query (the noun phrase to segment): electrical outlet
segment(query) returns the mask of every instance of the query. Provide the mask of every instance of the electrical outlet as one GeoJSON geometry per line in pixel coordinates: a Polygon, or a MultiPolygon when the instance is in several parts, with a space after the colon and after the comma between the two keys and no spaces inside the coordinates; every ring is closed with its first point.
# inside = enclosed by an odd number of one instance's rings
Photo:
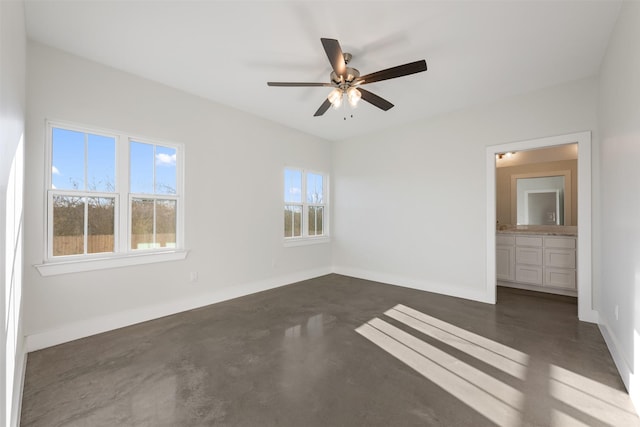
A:
{"type": "Polygon", "coordinates": [[[617,305],[615,305],[614,310],[615,320],[618,321],[619,319],[619,306],[617,305]]]}
{"type": "Polygon", "coordinates": [[[191,272],[189,278],[190,276],[190,282],[197,282],[198,280],[198,273],[196,272],[191,272]]]}

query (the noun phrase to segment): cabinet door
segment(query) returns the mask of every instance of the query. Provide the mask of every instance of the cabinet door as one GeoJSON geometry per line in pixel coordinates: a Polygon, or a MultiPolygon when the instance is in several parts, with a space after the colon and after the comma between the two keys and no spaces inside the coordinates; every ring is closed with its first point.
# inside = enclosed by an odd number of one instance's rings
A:
{"type": "Polygon", "coordinates": [[[544,286],[560,288],[567,289],[576,290],[576,277],[575,270],[555,268],[545,268],[544,286]]]}
{"type": "Polygon", "coordinates": [[[544,263],[545,267],[554,267],[571,269],[575,269],[576,263],[575,250],[571,249],[560,249],[552,248],[554,249],[544,248],[544,263]]]}
{"type": "Polygon", "coordinates": [[[525,264],[529,265],[542,266],[542,248],[524,247],[516,246],[516,264],[525,264]]]}
{"type": "Polygon", "coordinates": [[[515,250],[515,246],[496,246],[496,276],[498,280],[513,281],[515,276],[514,273],[515,260],[514,258],[515,250]]]}

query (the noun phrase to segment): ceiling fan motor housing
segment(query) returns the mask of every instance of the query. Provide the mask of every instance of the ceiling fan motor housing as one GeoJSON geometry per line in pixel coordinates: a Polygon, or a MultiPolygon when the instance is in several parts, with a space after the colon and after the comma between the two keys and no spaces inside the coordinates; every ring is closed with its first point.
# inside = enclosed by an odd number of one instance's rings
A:
{"type": "Polygon", "coordinates": [[[356,68],[346,67],[346,70],[344,76],[340,76],[334,71],[331,72],[330,77],[331,81],[338,87],[344,90],[350,87],[357,78],[360,77],[360,72],[356,68]]]}

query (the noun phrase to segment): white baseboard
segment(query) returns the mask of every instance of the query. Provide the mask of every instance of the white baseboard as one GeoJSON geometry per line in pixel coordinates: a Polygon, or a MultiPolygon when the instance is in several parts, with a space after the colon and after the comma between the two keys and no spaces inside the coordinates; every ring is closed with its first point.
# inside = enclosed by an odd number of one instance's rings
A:
{"type": "Polygon", "coordinates": [[[593,323],[597,324],[599,321],[599,315],[598,311],[593,309],[581,311],[579,310],[579,320],[585,322],[593,323]]]}
{"type": "Polygon", "coordinates": [[[13,402],[11,402],[11,409],[10,427],[19,427],[20,425],[21,408],[24,386],[24,382],[26,371],[27,352],[24,346],[21,346],[22,350],[18,352],[16,360],[14,381],[13,402]]]}
{"type": "Polygon", "coordinates": [[[530,285],[521,283],[511,282],[498,280],[497,285],[499,286],[518,289],[527,290],[544,293],[559,295],[568,296],[577,298],[577,291],[571,290],[557,289],[534,285],[530,285]]]}
{"type": "Polygon", "coordinates": [[[607,346],[630,397],[633,404],[636,410],[636,412],[640,414],[640,385],[638,376],[634,374],[633,370],[626,358],[619,343],[614,334],[612,334],[609,326],[600,319],[601,323],[598,324],[600,330],[607,346]]]}
{"type": "Polygon", "coordinates": [[[28,352],[34,351],[104,332],[178,313],[258,292],[267,290],[310,279],[332,273],[331,267],[294,273],[286,275],[219,289],[212,292],[191,297],[165,304],[150,306],[85,320],[68,324],[55,329],[40,332],[26,336],[25,347],[28,352]]]}
{"type": "Polygon", "coordinates": [[[333,271],[335,273],[362,279],[374,281],[392,285],[410,288],[455,297],[486,303],[493,303],[487,294],[483,283],[482,289],[475,290],[466,288],[462,288],[446,284],[438,283],[430,281],[404,277],[390,274],[367,270],[357,269],[339,266],[334,266],[333,271]]]}

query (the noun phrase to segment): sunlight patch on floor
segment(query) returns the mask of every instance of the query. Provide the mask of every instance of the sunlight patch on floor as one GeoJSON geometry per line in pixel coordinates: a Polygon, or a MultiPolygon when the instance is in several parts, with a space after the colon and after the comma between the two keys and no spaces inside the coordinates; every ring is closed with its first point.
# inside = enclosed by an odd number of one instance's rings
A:
{"type": "Polygon", "coordinates": [[[380,319],[376,318],[355,330],[356,331],[418,372],[492,421],[500,426],[511,426],[518,425],[521,419],[519,409],[522,404],[522,394],[513,388],[474,368],[423,341],[380,319]]]}
{"type": "MultiPolygon", "coordinates": [[[[414,335],[380,318],[375,318],[356,329],[358,333],[401,361],[450,394],[499,426],[514,426],[523,424],[524,392],[467,363],[418,337],[422,334],[464,353],[518,380],[525,391],[530,360],[529,355],[406,306],[399,304],[383,313],[388,317],[410,328],[420,334],[414,335]]],[[[638,419],[627,393],[550,363],[548,378],[543,379],[543,384],[548,383],[544,395],[531,398],[548,399],[548,420],[555,426],[580,426],[594,423],[608,425],[638,425],[638,419]]]]}
{"type": "Polygon", "coordinates": [[[398,305],[384,313],[384,314],[407,325],[420,332],[468,354],[496,368],[521,380],[525,380],[529,356],[525,354],[486,338],[427,315],[403,305],[398,305]]]}
{"type": "Polygon", "coordinates": [[[588,424],[576,419],[565,413],[559,410],[553,409],[551,416],[551,425],[561,427],[593,427],[588,424]]]}
{"type": "Polygon", "coordinates": [[[557,400],[607,424],[616,425],[631,425],[637,422],[637,416],[627,394],[621,390],[617,390],[555,365],[551,365],[550,378],[550,393],[557,400]]]}

